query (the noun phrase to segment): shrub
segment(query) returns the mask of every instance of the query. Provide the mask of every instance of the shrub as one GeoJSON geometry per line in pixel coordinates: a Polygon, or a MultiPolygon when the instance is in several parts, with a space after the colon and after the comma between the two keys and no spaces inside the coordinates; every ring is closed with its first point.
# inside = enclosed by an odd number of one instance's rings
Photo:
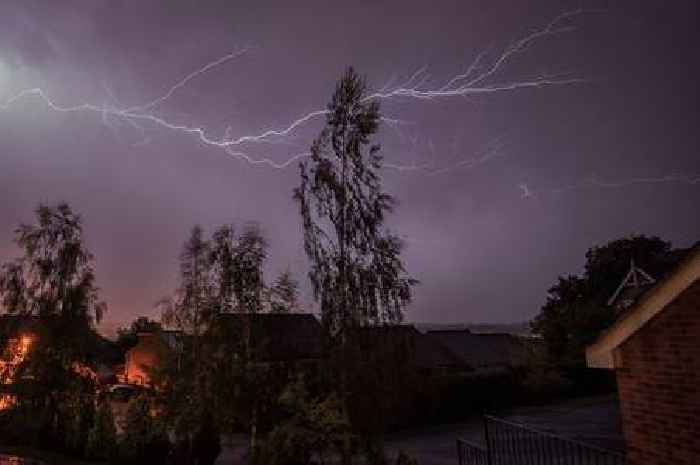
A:
{"type": "Polygon", "coordinates": [[[170,444],[162,424],[151,414],[149,402],[145,395],[140,395],[129,401],[125,421],[124,434],[119,445],[120,459],[126,462],[144,464],[157,464],[165,462],[170,449],[170,444]]]}
{"type": "Polygon", "coordinates": [[[400,451],[395,463],[397,464],[395,465],[418,465],[418,463],[416,459],[412,458],[403,451],[400,451]]]}
{"type": "Polygon", "coordinates": [[[88,434],[87,439],[85,454],[89,459],[106,460],[111,460],[115,457],[117,444],[116,429],[112,409],[107,401],[102,401],[98,408],[93,425],[88,434]]]}
{"type": "Polygon", "coordinates": [[[213,417],[207,410],[202,416],[199,427],[192,441],[192,453],[197,464],[200,465],[213,465],[221,451],[220,434],[213,417]]]}

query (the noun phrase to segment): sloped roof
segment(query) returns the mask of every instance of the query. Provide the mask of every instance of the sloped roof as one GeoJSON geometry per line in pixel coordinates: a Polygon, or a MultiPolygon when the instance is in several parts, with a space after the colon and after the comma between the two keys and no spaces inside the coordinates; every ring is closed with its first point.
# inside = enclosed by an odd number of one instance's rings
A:
{"type": "MultiPolygon", "coordinates": [[[[44,327],[42,323],[48,321],[33,315],[2,314],[0,317],[0,343],[4,342],[7,338],[13,338],[17,333],[24,332],[28,332],[40,334],[44,327]]],[[[115,343],[105,338],[95,331],[88,331],[88,339],[85,340],[88,353],[97,363],[113,364],[121,357],[115,343]]]]}
{"type": "Polygon", "coordinates": [[[2,314],[0,317],[0,339],[13,336],[19,331],[32,331],[37,327],[38,321],[37,317],[26,315],[2,314]]]}
{"type": "Polygon", "coordinates": [[[427,332],[427,336],[437,341],[449,349],[455,354],[466,364],[478,370],[492,367],[517,365],[523,363],[525,355],[525,349],[522,343],[513,335],[506,333],[473,333],[468,330],[439,330],[427,332]]]}
{"type": "Polygon", "coordinates": [[[243,329],[249,325],[251,337],[256,351],[262,359],[270,361],[279,361],[316,358],[320,357],[322,348],[320,324],[313,314],[293,313],[286,314],[278,313],[263,313],[247,314],[232,313],[220,315],[217,319],[217,324],[222,325],[231,337],[240,339],[245,333],[243,329]]]}
{"type": "Polygon", "coordinates": [[[597,340],[586,349],[587,366],[597,368],[614,368],[620,363],[616,363],[615,356],[616,349],[643,327],[653,318],[660,313],[683,292],[700,279],[700,246],[695,246],[677,268],[669,275],[640,297],[636,303],[624,313],[616,323],[601,334],[597,340]]]}
{"type": "Polygon", "coordinates": [[[467,368],[462,359],[437,341],[418,331],[413,325],[401,324],[397,325],[379,325],[362,327],[357,330],[364,350],[390,349],[402,344],[415,367],[425,369],[432,369],[444,367],[456,367],[467,368]]]}

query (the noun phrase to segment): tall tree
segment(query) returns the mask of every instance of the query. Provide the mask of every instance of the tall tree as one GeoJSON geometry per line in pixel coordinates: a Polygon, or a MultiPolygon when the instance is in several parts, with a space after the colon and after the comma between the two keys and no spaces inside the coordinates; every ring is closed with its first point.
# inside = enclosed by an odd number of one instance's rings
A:
{"type": "Polygon", "coordinates": [[[221,429],[245,422],[251,424],[251,443],[254,444],[260,388],[254,358],[255,354],[248,317],[263,310],[264,285],[263,266],[267,253],[267,244],[258,226],[250,223],[238,234],[231,225],[217,228],[209,241],[200,227],[193,229],[180,257],[180,284],[173,297],[162,300],[163,322],[182,331],[184,350],[177,363],[169,363],[159,376],[173,422],[186,439],[193,440],[195,434],[201,427],[201,418],[211,418],[221,429]],[[232,334],[226,324],[217,324],[218,315],[238,312],[242,323],[239,333],[232,334]]]}
{"type": "Polygon", "coordinates": [[[213,304],[217,313],[232,313],[237,307],[237,299],[234,291],[234,287],[238,270],[238,262],[236,258],[237,238],[233,226],[229,225],[224,225],[216,229],[212,236],[209,259],[212,271],[213,291],[213,304]]]}
{"type": "Polygon", "coordinates": [[[204,232],[200,226],[195,226],[191,231],[190,238],[185,242],[180,257],[180,285],[176,293],[175,299],[167,302],[163,318],[168,323],[189,333],[196,338],[203,332],[211,316],[211,309],[208,302],[211,296],[210,265],[209,259],[210,243],[204,237],[204,232]]]}
{"type": "Polygon", "coordinates": [[[6,313],[32,318],[39,323],[35,328],[39,336],[33,340],[27,361],[22,366],[17,376],[28,373],[34,387],[19,397],[19,404],[35,410],[29,414],[41,419],[45,439],[76,449],[83,447],[77,443],[84,439],[83,431],[87,416],[81,414],[91,409],[94,392],[94,380],[88,367],[92,360],[95,337],[94,326],[101,318],[106,306],[99,298],[98,289],[95,283],[94,258],[84,245],[81,217],[74,213],[66,203],[55,206],[40,205],[36,210],[36,224],[22,224],[16,231],[15,241],[23,252],[22,256],[3,265],[0,271],[0,302],[6,313]]]}
{"type": "Polygon", "coordinates": [[[384,229],[385,215],[393,209],[394,198],[382,190],[380,171],[382,164],[379,145],[372,141],[380,123],[379,102],[367,97],[366,82],[350,67],[338,83],[328,108],[326,125],[311,147],[311,157],[300,165],[301,181],[293,196],[299,202],[304,234],[304,246],[311,263],[310,278],[316,298],[320,303],[323,323],[329,334],[343,339],[347,329],[370,323],[402,321],[402,309],[411,301],[411,288],[416,282],[406,274],[400,255],[402,244],[400,239],[384,229]]]}
{"type": "Polygon", "coordinates": [[[234,257],[236,268],[234,283],[234,292],[237,298],[239,312],[247,314],[261,313],[263,306],[263,292],[265,287],[263,271],[263,265],[267,257],[267,243],[259,226],[254,223],[247,224],[238,239],[237,247],[234,252],[234,257]]]}
{"type": "Polygon", "coordinates": [[[156,375],[162,385],[161,391],[168,405],[168,413],[176,430],[185,436],[185,440],[189,441],[198,427],[197,422],[210,399],[211,391],[207,389],[209,360],[205,353],[207,349],[203,335],[211,323],[214,316],[214,309],[211,304],[212,296],[211,268],[210,255],[211,245],[200,226],[195,226],[191,231],[190,236],[184,244],[180,257],[180,283],[173,296],[163,299],[159,304],[162,311],[162,320],[165,325],[179,330],[181,352],[173,355],[176,359],[167,361],[156,375]]]}
{"type": "Polygon", "coordinates": [[[86,248],[83,241],[82,219],[65,203],[53,207],[41,204],[36,210],[36,224],[23,224],[17,229],[15,242],[24,252],[23,256],[3,265],[0,274],[0,298],[5,311],[10,314],[38,316],[44,318],[57,317],[66,322],[77,324],[79,330],[91,327],[102,318],[106,305],[99,299],[94,272],[94,257],[86,248]]]}
{"type": "MultiPolygon", "coordinates": [[[[401,322],[404,308],[411,301],[411,288],[417,282],[407,275],[400,257],[402,242],[398,237],[388,232],[384,225],[385,216],[395,204],[393,197],[383,191],[379,172],[382,165],[380,146],[372,140],[378,130],[380,119],[379,102],[368,97],[366,82],[350,67],[338,82],[328,109],[325,127],[312,145],[310,159],[300,164],[301,181],[293,196],[299,204],[304,234],[304,245],[311,267],[309,274],[315,297],[320,305],[323,326],[339,381],[339,391],[344,414],[348,416],[348,377],[358,358],[359,347],[353,344],[352,337],[357,328],[369,324],[401,322]]],[[[343,463],[352,461],[347,442],[343,449],[343,463]]]]}

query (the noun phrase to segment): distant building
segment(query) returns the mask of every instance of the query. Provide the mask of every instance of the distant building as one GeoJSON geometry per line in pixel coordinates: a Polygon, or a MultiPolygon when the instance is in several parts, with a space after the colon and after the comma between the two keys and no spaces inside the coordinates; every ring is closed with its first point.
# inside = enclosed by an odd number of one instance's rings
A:
{"type": "MultiPolygon", "coordinates": [[[[253,354],[259,363],[296,362],[319,359],[321,355],[321,326],[313,315],[297,313],[292,314],[270,313],[249,314],[231,313],[219,315],[203,337],[218,337],[218,331],[224,332],[227,342],[231,344],[230,349],[235,353],[241,346],[242,341],[248,339],[253,354]]],[[[118,376],[119,383],[142,386],[151,386],[151,374],[162,362],[164,356],[182,351],[186,336],[177,331],[156,330],[151,332],[138,332],[136,345],[126,352],[124,366],[118,376]]]]}
{"type": "Polygon", "coordinates": [[[367,358],[371,356],[383,356],[388,359],[390,363],[404,363],[422,374],[435,375],[458,371],[467,371],[471,368],[459,357],[448,348],[429,336],[420,332],[412,325],[402,324],[398,325],[381,325],[361,327],[357,332],[357,342],[361,353],[367,358]]]}
{"type": "Polygon", "coordinates": [[[239,349],[242,341],[248,339],[248,343],[256,359],[261,362],[295,362],[319,359],[322,355],[322,332],[320,323],[313,314],[299,313],[228,313],[219,315],[211,330],[213,335],[218,331],[224,331],[227,336],[233,343],[233,349],[239,349]]]}
{"type": "Polygon", "coordinates": [[[700,464],[700,353],[700,247],[696,246],[673,273],[636,298],[614,325],[604,332],[585,352],[589,367],[611,369],[616,373],[628,461],[629,465],[658,465],[662,464],[689,465],[700,464]]]}
{"type": "Polygon", "coordinates": [[[36,322],[34,318],[9,315],[1,315],[0,320],[0,410],[4,410],[13,405],[16,401],[13,391],[13,386],[17,379],[19,367],[25,360],[36,338],[36,322]]]}
{"type": "Polygon", "coordinates": [[[157,330],[153,331],[146,331],[137,333],[137,342],[135,346],[125,352],[124,365],[117,378],[120,383],[141,386],[147,386],[151,385],[151,378],[153,370],[159,366],[162,362],[163,357],[174,351],[177,352],[181,350],[180,332],[176,331],[157,330]]]}
{"type": "MultiPolygon", "coordinates": [[[[36,345],[41,343],[42,339],[47,335],[47,321],[31,315],[2,314],[0,318],[0,411],[14,404],[13,388],[20,374],[25,381],[34,379],[31,372],[20,373],[18,369],[36,345]]],[[[114,379],[112,367],[115,354],[115,350],[111,342],[103,338],[95,332],[89,332],[86,341],[86,348],[91,360],[90,364],[74,362],[71,368],[75,373],[86,378],[90,378],[101,386],[111,383],[114,379]]]]}
{"type": "Polygon", "coordinates": [[[427,336],[450,350],[454,355],[460,359],[462,364],[469,367],[478,375],[493,375],[506,373],[511,368],[524,365],[527,359],[527,349],[524,343],[516,336],[506,333],[474,333],[467,329],[460,330],[436,330],[427,332],[427,336]]]}

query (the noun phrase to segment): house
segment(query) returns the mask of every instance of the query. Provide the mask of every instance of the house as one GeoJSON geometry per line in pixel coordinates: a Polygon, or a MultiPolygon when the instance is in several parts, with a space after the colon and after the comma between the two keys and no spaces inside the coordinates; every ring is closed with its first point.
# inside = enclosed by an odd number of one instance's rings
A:
{"type": "MultiPolygon", "coordinates": [[[[296,362],[321,358],[321,331],[320,324],[312,314],[280,314],[268,313],[250,314],[230,313],[218,315],[212,326],[203,337],[217,337],[221,334],[234,345],[230,348],[235,351],[240,348],[240,342],[249,337],[255,356],[259,362],[296,362]]],[[[158,367],[166,354],[183,351],[184,338],[180,331],[155,330],[137,333],[137,344],[127,351],[123,368],[117,377],[120,383],[127,385],[146,386],[151,385],[151,376],[154,369],[158,367]]]]}
{"type": "Polygon", "coordinates": [[[8,408],[14,404],[16,400],[13,391],[13,386],[18,375],[17,370],[26,358],[36,337],[35,319],[27,317],[20,317],[12,315],[0,315],[0,411],[8,408]]]}
{"type": "Polygon", "coordinates": [[[176,331],[155,330],[140,332],[137,335],[137,342],[135,346],[126,351],[124,358],[124,364],[117,376],[118,381],[123,384],[142,386],[149,386],[151,382],[152,371],[160,365],[163,356],[172,351],[176,351],[180,350],[180,332],[176,331]]]}
{"type": "Polygon", "coordinates": [[[240,349],[240,341],[247,339],[256,359],[261,362],[296,362],[320,359],[322,355],[322,332],[320,323],[313,314],[303,313],[226,313],[218,316],[210,331],[210,336],[216,337],[218,332],[222,331],[228,339],[234,342],[234,349],[240,349]]]}
{"type": "Polygon", "coordinates": [[[507,373],[511,368],[524,365],[527,359],[527,349],[524,343],[516,336],[506,333],[474,333],[467,329],[458,330],[432,330],[427,332],[427,336],[448,349],[459,358],[464,366],[471,367],[475,375],[494,375],[507,373]]]}
{"type": "Polygon", "coordinates": [[[639,296],[621,315],[617,322],[600,336],[586,351],[587,364],[591,367],[614,370],[617,379],[624,435],[626,440],[628,461],[631,465],[650,465],[665,464],[688,465],[700,463],[700,344],[700,247],[696,246],[672,273],[639,296]]]}
{"type": "MultiPolygon", "coordinates": [[[[51,333],[51,325],[61,320],[41,319],[33,315],[11,314],[2,314],[0,318],[0,411],[14,404],[14,396],[13,391],[20,375],[23,381],[35,379],[31,372],[17,372],[20,366],[35,347],[39,347],[51,333]]],[[[101,386],[109,385],[114,379],[113,370],[114,361],[119,358],[118,351],[114,344],[93,331],[89,331],[84,346],[91,361],[89,364],[74,362],[71,368],[77,374],[83,377],[91,379],[101,386]]]]}
{"type": "Polygon", "coordinates": [[[370,357],[387,357],[392,361],[387,363],[403,363],[411,367],[421,374],[438,375],[458,371],[469,371],[470,367],[464,360],[433,338],[418,331],[413,325],[404,324],[386,325],[367,326],[359,328],[356,335],[359,348],[366,359],[370,357]]]}

